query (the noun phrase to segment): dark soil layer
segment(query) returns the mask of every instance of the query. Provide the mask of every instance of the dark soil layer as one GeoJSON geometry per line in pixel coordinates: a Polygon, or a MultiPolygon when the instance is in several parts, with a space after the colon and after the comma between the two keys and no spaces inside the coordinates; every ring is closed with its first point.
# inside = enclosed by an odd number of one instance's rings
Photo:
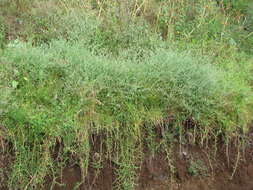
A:
{"type": "MultiPolygon", "coordinates": [[[[249,146],[245,154],[241,153],[238,158],[237,150],[229,149],[229,161],[227,158],[226,147],[222,148],[217,154],[215,159],[210,158],[211,153],[206,149],[190,146],[175,146],[173,153],[174,157],[173,164],[176,169],[172,178],[165,155],[161,154],[157,154],[153,156],[147,153],[141,166],[139,173],[139,178],[137,182],[136,190],[166,190],[170,189],[175,190],[253,190],[253,150],[249,146]],[[193,162],[202,161],[203,165],[200,166],[203,168],[195,168],[197,175],[193,175],[189,170],[193,162]],[[234,175],[231,181],[231,176],[234,170],[235,163],[239,157],[239,161],[234,175]]],[[[84,183],[80,185],[78,189],[83,190],[111,190],[116,177],[114,174],[114,167],[113,163],[108,161],[103,164],[103,169],[100,170],[99,174],[96,174],[95,169],[90,167],[84,183]]],[[[77,183],[82,182],[81,177],[81,170],[76,164],[65,168],[62,173],[61,177],[58,178],[57,182],[63,185],[55,185],[53,189],[56,190],[73,190],[77,183]]],[[[12,159],[1,154],[0,157],[0,190],[7,190],[6,185],[8,166],[12,159]]],[[[51,183],[47,180],[49,182],[46,189],[50,189],[51,183]]]]}
{"type": "MultiPolygon", "coordinates": [[[[227,146],[223,145],[218,146],[218,150],[214,153],[214,147],[208,146],[201,148],[199,146],[185,145],[175,145],[171,154],[170,164],[176,169],[172,170],[169,165],[165,155],[161,153],[153,155],[146,151],[144,155],[144,159],[138,172],[139,176],[136,182],[136,190],[214,190],[253,190],[253,136],[250,134],[250,140],[245,150],[238,153],[238,149],[234,148],[235,146],[231,144],[227,146]]],[[[98,172],[93,168],[89,166],[88,175],[83,181],[80,168],[76,165],[70,165],[62,170],[60,177],[57,178],[56,182],[52,189],[52,180],[46,178],[46,190],[50,189],[57,190],[71,190],[75,189],[84,190],[112,190],[116,178],[115,171],[116,165],[110,161],[104,161],[102,169],[98,172]]],[[[9,165],[10,165],[12,159],[0,153],[0,190],[8,190],[6,183],[7,181],[7,172],[10,171],[9,165]]],[[[93,159],[98,155],[95,144],[91,157],[93,159]]],[[[97,138],[100,143],[101,139],[97,138]]]]}
{"type": "MultiPolygon", "coordinates": [[[[0,152],[0,190],[6,190],[8,189],[7,186],[8,175],[8,171],[10,171],[10,167],[9,167],[11,162],[11,158],[0,152]]],[[[0,149],[2,149],[1,145],[0,144],[0,149]]]]}
{"type": "MultiPolygon", "coordinates": [[[[237,167],[236,172],[231,181],[232,166],[228,168],[225,160],[219,160],[215,161],[216,171],[208,176],[191,176],[188,171],[188,164],[186,160],[182,158],[177,160],[175,164],[176,164],[177,172],[175,182],[171,183],[168,170],[166,168],[167,163],[163,155],[157,155],[151,159],[147,159],[142,165],[142,166],[138,183],[139,185],[135,188],[138,190],[167,190],[169,189],[186,190],[252,190],[253,188],[253,161],[243,162],[237,167]]],[[[105,163],[103,168],[100,174],[95,179],[94,175],[94,171],[90,168],[89,175],[86,180],[85,184],[80,186],[79,190],[111,190],[113,182],[115,178],[113,173],[114,169],[110,163],[105,163]]],[[[58,181],[66,185],[62,187],[55,187],[54,190],[70,190],[74,188],[76,182],[80,182],[80,169],[76,167],[65,168],[62,178],[58,181]]]]}
{"type": "MultiPolygon", "coordinates": [[[[161,153],[159,153],[152,155],[146,151],[143,162],[140,167],[136,190],[213,190],[253,190],[253,153],[252,142],[250,142],[244,151],[240,151],[239,155],[237,150],[233,145],[225,146],[218,146],[219,148],[215,154],[212,146],[201,148],[199,146],[185,145],[175,145],[173,149],[170,163],[175,169],[171,170],[165,155],[161,153]],[[172,175],[172,170],[175,173],[172,175]]],[[[103,168],[97,173],[95,169],[89,166],[88,175],[83,181],[80,168],[76,165],[72,165],[63,169],[56,181],[57,181],[52,189],[55,190],[70,190],[74,189],[87,190],[112,190],[116,177],[115,173],[116,165],[109,161],[105,161],[103,164],[103,168]]],[[[8,190],[7,185],[7,180],[8,172],[10,169],[11,158],[2,153],[0,155],[0,190],[8,190]]],[[[52,184],[52,180],[46,178],[46,190],[51,189],[52,184]]],[[[97,154],[94,149],[91,158],[93,158],[97,154]]]]}
{"type": "MultiPolygon", "coordinates": [[[[157,154],[151,157],[150,154],[146,153],[145,158],[141,166],[137,183],[136,190],[169,190],[167,189],[183,190],[253,190],[253,169],[252,150],[248,149],[245,153],[246,154],[240,153],[238,158],[238,151],[232,148],[228,150],[229,160],[227,158],[226,147],[221,148],[217,153],[215,159],[210,157],[211,153],[206,149],[202,149],[197,147],[188,146],[180,147],[176,146],[173,152],[174,157],[173,164],[176,169],[172,178],[165,155],[161,154],[157,154]],[[192,163],[196,162],[200,160],[203,165],[199,168],[195,168],[197,174],[192,174],[190,170],[192,163]],[[237,159],[239,161],[232,179],[231,179],[236,161],[237,159]]],[[[115,179],[114,170],[115,166],[109,162],[104,163],[104,166],[99,175],[95,175],[95,171],[93,168],[89,168],[89,174],[83,184],[78,188],[81,190],[111,190],[115,179]]],[[[57,181],[66,185],[61,187],[55,186],[54,190],[72,190],[74,187],[76,182],[80,182],[81,178],[81,171],[77,166],[73,166],[64,169],[62,177],[57,181]]]]}

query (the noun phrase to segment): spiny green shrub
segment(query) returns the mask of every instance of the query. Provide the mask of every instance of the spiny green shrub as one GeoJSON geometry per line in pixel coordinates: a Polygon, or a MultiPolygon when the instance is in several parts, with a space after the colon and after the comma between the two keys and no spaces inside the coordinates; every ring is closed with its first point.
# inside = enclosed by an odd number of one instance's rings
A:
{"type": "Polygon", "coordinates": [[[205,60],[192,58],[188,55],[175,53],[167,50],[158,49],[149,57],[138,64],[133,60],[120,57],[116,58],[95,55],[89,51],[84,43],[75,41],[54,40],[48,45],[34,47],[30,44],[17,41],[9,44],[0,59],[0,85],[1,97],[6,98],[1,101],[0,123],[4,125],[7,131],[6,138],[11,144],[15,157],[9,181],[9,188],[22,188],[42,187],[44,177],[49,175],[58,168],[74,159],[81,167],[83,178],[87,174],[91,145],[90,139],[92,135],[105,134],[103,145],[105,159],[109,159],[117,165],[115,189],[133,189],[135,182],[136,163],[141,157],[141,151],[145,142],[149,148],[154,148],[153,144],[154,128],[159,123],[170,113],[174,119],[173,125],[168,124],[165,134],[174,133],[181,136],[185,129],[183,123],[190,118],[195,123],[193,127],[196,132],[196,142],[200,143],[218,136],[228,139],[240,135],[247,130],[247,126],[252,112],[252,92],[246,81],[238,78],[228,72],[208,63],[204,63],[205,60]],[[51,155],[57,141],[63,143],[63,149],[58,162],[54,162],[51,155]]]}

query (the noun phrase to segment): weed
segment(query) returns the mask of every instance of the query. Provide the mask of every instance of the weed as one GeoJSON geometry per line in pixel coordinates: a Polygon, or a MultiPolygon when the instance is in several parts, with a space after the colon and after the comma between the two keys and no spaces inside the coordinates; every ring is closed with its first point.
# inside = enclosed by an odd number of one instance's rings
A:
{"type": "Polygon", "coordinates": [[[206,176],[210,175],[208,173],[208,169],[205,165],[201,160],[197,159],[198,160],[190,160],[189,166],[188,169],[189,174],[193,176],[206,176]]]}

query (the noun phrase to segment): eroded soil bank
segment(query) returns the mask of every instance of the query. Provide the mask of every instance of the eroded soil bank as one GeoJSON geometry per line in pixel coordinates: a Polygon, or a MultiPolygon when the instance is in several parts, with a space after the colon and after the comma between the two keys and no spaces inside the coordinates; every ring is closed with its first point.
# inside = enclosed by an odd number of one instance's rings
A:
{"type": "MultiPolygon", "coordinates": [[[[136,182],[136,190],[216,190],[253,190],[253,134],[249,133],[250,140],[246,147],[245,151],[239,151],[232,145],[227,146],[223,145],[219,145],[215,154],[214,148],[210,146],[202,147],[190,145],[189,144],[180,146],[176,144],[173,148],[171,154],[171,159],[169,162],[165,154],[159,153],[153,155],[147,151],[144,154],[144,159],[138,171],[138,179],[136,182]]],[[[117,167],[113,161],[105,160],[102,168],[99,172],[94,167],[89,167],[87,176],[83,181],[79,166],[71,164],[62,170],[58,178],[54,181],[48,177],[45,180],[45,189],[62,190],[71,190],[75,189],[84,190],[112,190],[116,179],[116,175],[115,170],[117,167]]],[[[10,171],[10,164],[13,158],[0,153],[0,190],[9,190],[7,187],[8,175],[8,171],[10,171]]],[[[91,161],[99,156],[95,146],[91,154],[91,161]]],[[[97,141],[102,141],[98,137],[97,141]]]]}
{"type": "MultiPolygon", "coordinates": [[[[139,179],[137,182],[136,190],[166,190],[170,189],[175,190],[244,190],[253,190],[253,167],[252,152],[248,151],[245,155],[241,157],[232,179],[231,178],[234,170],[234,166],[237,159],[237,154],[232,155],[231,151],[230,161],[229,165],[225,154],[219,153],[215,161],[210,159],[205,151],[198,148],[190,147],[187,148],[183,148],[183,154],[175,150],[174,154],[176,158],[174,162],[175,170],[174,177],[171,179],[171,173],[168,166],[168,163],[164,155],[160,154],[153,156],[146,154],[144,162],[142,164],[139,174],[139,179]]],[[[114,167],[113,163],[105,162],[104,167],[96,177],[94,168],[89,168],[89,174],[84,184],[79,187],[80,190],[111,190],[115,179],[114,167]]],[[[81,181],[81,171],[76,165],[63,169],[62,177],[58,179],[60,183],[65,184],[65,186],[55,186],[53,190],[69,190],[73,189],[76,183],[81,181]]]]}

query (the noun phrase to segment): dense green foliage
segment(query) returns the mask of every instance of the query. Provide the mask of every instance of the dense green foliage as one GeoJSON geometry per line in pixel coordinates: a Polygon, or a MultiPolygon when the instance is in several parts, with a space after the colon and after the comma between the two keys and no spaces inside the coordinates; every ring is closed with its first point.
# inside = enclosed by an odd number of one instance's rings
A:
{"type": "MultiPolygon", "coordinates": [[[[172,113],[176,122],[171,127],[168,132],[182,130],[180,124],[191,117],[198,125],[195,126],[202,141],[215,135],[232,136],[238,129],[246,127],[251,104],[250,97],[251,93],[247,83],[233,79],[229,74],[209,64],[199,63],[188,56],[161,50],[155,52],[153,56],[139,64],[126,59],[112,59],[105,57],[94,56],[80,43],[69,43],[65,41],[54,41],[48,46],[35,47],[19,42],[11,43],[4,53],[1,59],[1,89],[3,97],[1,118],[3,125],[7,127],[9,141],[15,142],[16,162],[14,166],[14,174],[11,179],[18,184],[29,180],[25,173],[36,175],[45,175],[48,168],[48,151],[56,145],[54,139],[61,138],[64,145],[64,152],[75,151],[79,159],[88,163],[89,148],[89,136],[95,133],[108,133],[109,138],[120,147],[113,149],[110,143],[106,149],[111,153],[121,153],[117,159],[123,165],[128,151],[134,151],[138,143],[141,145],[145,139],[140,132],[146,129],[144,124],[153,126],[165,119],[167,113],[172,113]],[[19,167],[26,167],[24,163],[30,164],[34,167],[28,167],[24,174],[19,167]],[[126,147],[125,142],[130,143],[126,147]]],[[[131,159],[133,153],[126,159],[131,159]]]]}
{"type": "Polygon", "coordinates": [[[11,18],[16,15],[15,25],[20,26],[12,32],[12,23],[3,20],[0,25],[0,127],[1,140],[9,143],[5,151],[11,153],[15,159],[12,165],[8,183],[10,189],[39,189],[43,187],[45,176],[56,177],[62,167],[70,163],[76,162],[82,170],[82,178],[86,176],[88,166],[94,165],[98,168],[103,160],[109,160],[117,165],[116,173],[117,179],[114,185],[116,189],[133,189],[136,182],[136,163],[142,159],[143,148],[147,148],[153,153],[158,151],[167,152],[173,142],[187,143],[186,134],[193,134],[193,143],[201,145],[208,141],[220,139],[226,142],[234,138],[241,138],[248,130],[248,125],[252,119],[253,97],[252,86],[253,82],[252,71],[252,15],[249,9],[252,3],[244,1],[224,1],[222,5],[210,0],[182,1],[130,1],[129,5],[109,1],[51,1],[35,2],[27,0],[23,2],[14,0],[12,4],[5,0],[1,5],[5,10],[2,18],[11,18]],[[103,137],[100,150],[101,160],[97,163],[90,157],[93,150],[92,137],[95,135],[103,137]],[[162,141],[157,143],[157,126],[162,128],[162,141]],[[53,155],[55,147],[60,145],[62,149],[55,159],[53,155]],[[190,128],[185,127],[184,123],[189,120],[193,123],[190,128]],[[88,9],[84,14],[83,8],[88,9]]]}

